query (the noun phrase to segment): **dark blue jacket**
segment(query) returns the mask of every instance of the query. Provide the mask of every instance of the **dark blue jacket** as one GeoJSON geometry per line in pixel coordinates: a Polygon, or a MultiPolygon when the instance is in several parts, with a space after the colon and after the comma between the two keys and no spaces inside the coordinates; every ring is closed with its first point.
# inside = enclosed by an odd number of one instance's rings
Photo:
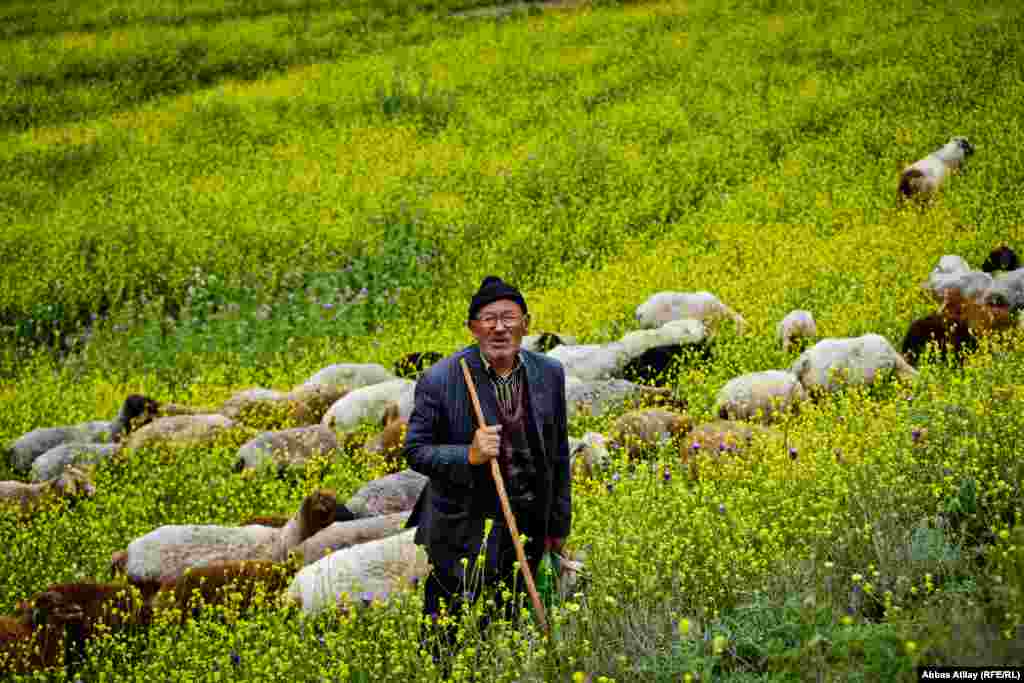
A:
{"type": "MultiPolygon", "coordinates": [[[[497,424],[497,400],[476,345],[472,345],[436,363],[418,380],[415,391],[415,406],[409,420],[403,455],[412,469],[430,478],[415,506],[406,526],[417,526],[416,543],[425,546],[432,563],[443,566],[465,557],[475,558],[483,539],[485,516],[502,518],[488,464],[477,466],[468,464],[469,448],[478,425],[459,360],[466,358],[487,425],[497,424]]],[[[526,372],[529,438],[538,464],[538,486],[536,508],[516,520],[521,533],[546,537],[568,537],[571,527],[571,476],[567,425],[564,369],[560,362],[545,355],[523,350],[521,356],[526,372]]]]}

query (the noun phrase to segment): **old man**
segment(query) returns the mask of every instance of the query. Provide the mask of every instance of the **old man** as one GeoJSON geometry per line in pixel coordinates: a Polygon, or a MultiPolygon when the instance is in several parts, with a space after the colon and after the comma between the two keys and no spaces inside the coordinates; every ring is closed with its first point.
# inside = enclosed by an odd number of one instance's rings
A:
{"type": "MultiPolygon", "coordinates": [[[[458,615],[464,601],[474,602],[483,590],[502,585],[514,591],[512,600],[503,600],[501,589],[494,592],[495,605],[509,618],[525,584],[521,575],[515,576],[516,553],[491,474],[490,460],[497,458],[519,532],[529,538],[523,548],[534,575],[545,548],[560,551],[571,525],[571,485],[564,369],[558,360],[520,348],[529,327],[528,309],[522,293],[496,276],[487,276],[470,301],[467,325],[476,343],[434,364],[418,382],[404,449],[410,467],[430,478],[415,506],[407,526],[417,526],[416,542],[425,547],[433,568],[425,583],[424,612],[434,624],[443,613],[458,615]],[[460,362],[463,358],[469,367],[486,424],[478,424],[460,362]],[[484,549],[485,519],[495,520],[484,549]]],[[[453,626],[428,628],[425,634],[433,647],[453,643],[453,626]]]]}

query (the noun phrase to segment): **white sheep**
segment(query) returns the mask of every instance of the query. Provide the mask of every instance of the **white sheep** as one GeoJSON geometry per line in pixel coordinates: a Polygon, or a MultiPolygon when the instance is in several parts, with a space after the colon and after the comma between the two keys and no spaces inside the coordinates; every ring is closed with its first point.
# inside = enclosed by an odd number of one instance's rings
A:
{"type": "Polygon", "coordinates": [[[663,291],[655,294],[650,297],[636,309],[635,317],[641,328],[656,328],[668,322],[685,318],[699,320],[712,330],[724,319],[732,319],[736,325],[737,334],[743,335],[746,325],[743,317],[720,301],[718,297],[708,291],[688,292],[663,291]]]}
{"type": "Polygon", "coordinates": [[[425,578],[430,568],[425,551],[414,543],[416,529],[410,529],[403,532],[346,548],[330,554],[299,570],[285,594],[308,615],[315,615],[338,604],[344,594],[354,602],[363,597],[384,600],[403,587],[410,588],[415,581],[425,578]]]}
{"type": "Polygon", "coordinates": [[[742,420],[759,419],[767,424],[779,414],[797,406],[807,398],[807,392],[797,376],[787,371],[775,370],[768,370],[741,375],[727,382],[717,394],[714,410],[721,419],[742,420]]]}
{"type": "Polygon", "coordinates": [[[941,148],[907,167],[900,176],[899,191],[903,197],[925,196],[935,193],[945,182],[951,174],[960,171],[968,158],[975,150],[965,137],[954,137],[941,148]]]}
{"type": "Polygon", "coordinates": [[[926,282],[921,285],[925,292],[936,302],[942,302],[946,292],[951,289],[958,289],[965,297],[974,298],[992,286],[994,280],[993,276],[982,271],[973,270],[964,259],[956,255],[943,255],[939,263],[931,272],[926,282]]]}
{"type": "Polygon", "coordinates": [[[415,381],[406,379],[394,379],[383,382],[358,388],[346,394],[332,405],[323,416],[321,423],[326,427],[331,428],[338,432],[346,432],[354,430],[364,421],[380,423],[390,404],[394,402],[399,404],[401,418],[408,419],[414,402],[414,393],[415,381]]]}
{"type": "Polygon", "coordinates": [[[799,339],[810,339],[816,337],[818,333],[815,320],[811,312],[806,310],[798,309],[789,312],[777,325],[776,330],[777,339],[781,342],[783,351],[789,352],[794,343],[799,339]]]}
{"type": "Polygon", "coordinates": [[[567,376],[573,376],[583,380],[606,380],[619,374],[630,358],[626,347],[617,341],[606,344],[561,345],[554,348],[546,354],[561,362],[565,369],[567,376]]]}
{"type": "Polygon", "coordinates": [[[830,338],[822,340],[801,354],[788,370],[798,377],[806,390],[810,392],[821,390],[834,392],[841,384],[860,385],[870,385],[883,374],[893,372],[906,381],[912,379],[919,374],[896,350],[887,339],[877,334],[866,334],[858,337],[846,338],[830,338]]]}

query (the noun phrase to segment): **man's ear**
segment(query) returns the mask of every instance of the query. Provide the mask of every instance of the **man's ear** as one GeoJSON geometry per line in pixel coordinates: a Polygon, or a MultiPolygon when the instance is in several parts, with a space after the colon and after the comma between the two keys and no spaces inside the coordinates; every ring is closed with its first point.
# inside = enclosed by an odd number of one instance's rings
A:
{"type": "Polygon", "coordinates": [[[528,333],[530,321],[530,317],[527,313],[523,318],[523,330],[524,334],[528,333]]]}

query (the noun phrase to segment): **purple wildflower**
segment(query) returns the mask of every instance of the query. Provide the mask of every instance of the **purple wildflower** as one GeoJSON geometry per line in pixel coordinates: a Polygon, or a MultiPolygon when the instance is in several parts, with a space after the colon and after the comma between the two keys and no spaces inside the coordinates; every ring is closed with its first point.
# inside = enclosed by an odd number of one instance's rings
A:
{"type": "Polygon", "coordinates": [[[322,307],[327,310],[330,310],[334,308],[334,304],[329,302],[322,303],[322,307]]]}
{"type": "Polygon", "coordinates": [[[911,433],[912,441],[916,443],[920,440],[921,434],[921,430],[915,427],[911,433]]]}
{"type": "Polygon", "coordinates": [[[230,655],[230,660],[233,666],[239,666],[241,662],[241,657],[236,651],[232,651],[230,655]]]}
{"type": "Polygon", "coordinates": [[[719,513],[724,515],[726,512],[726,507],[723,502],[718,505],[718,511],[719,513]]]}
{"type": "Polygon", "coordinates": [[[694,441],[691,446],[691,448],[694,452],[698,451],[701,447],[700,443],[696,441],[694,441]]]}
{"type": "Polygon", "coordinates": [[[672,473],[671,475],[671,471],[667,466],[664,470],[663,475],[663,480],[667,483],[671,481],[672,473]]]}
{"type": "Polygon", "coordinates": [[[790,447],[788,452],[790,456],[793,460],[797,459],[798,455],[798,450],[794,447],[790,447]]]}
{"type": "Polygon", "coordinates": [[[612,482],[616,482],[620,481],[621,477],[619,472],[615,472],[612,476],[612,482]]]}

